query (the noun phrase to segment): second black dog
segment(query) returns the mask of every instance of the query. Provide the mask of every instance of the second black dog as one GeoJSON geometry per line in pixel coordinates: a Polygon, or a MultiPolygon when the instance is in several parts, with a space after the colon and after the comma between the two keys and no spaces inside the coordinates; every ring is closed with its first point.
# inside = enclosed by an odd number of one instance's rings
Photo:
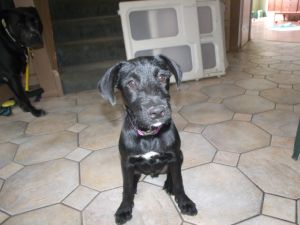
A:
{"type": "Polygon", "coordinates": [[[123,178],[123,199],[115,215],[116,224],[122,224],[131,219],[134,202],[134,197],[141,174],[156,176],[163,173],[167,173],[167,178],[165,182],[164,187],[167,193],[175,195],[175,199],[182,213],[190,215],[197,215],[197,210],[195,204],[188,197],[185,193],[181,173],[181,167],[183,160],[183,156],[180,149],[181,141],[177,130],[171,118],[171,112],[169,90],[170,77],[174,75],[178,86],[180,83],[182,76],[179,66],[173,61],[164,56],[160,55],[156,57],[141,57],[127,61],[121,62],[112,67],[107,71],[99,82],[98,86],[103,97],[108,100],[111,104],[115,104],[114,88],[117,87],[121,92],[126,110],[126,115],[119,141],[119,149],[121,157],[121,163],[123,178]]]}
{"type": "Polygon", "coordinates": [[[19,8],[4,10],[0,11],[0,83],[6,83],[10,88],[14,94],[19,105],[25,112],[30,112],[35,116],[41,116],[45,114],[43,110],[35,108],[30,102],[23,88],[21,80],[22,80],[22,73],[24,73],[27,62],[28,55],[27,48],[32,48],[43,45],[42,32],[42,24],[40,18],[36,9],[32,7],[19,7],[19,8]]]}

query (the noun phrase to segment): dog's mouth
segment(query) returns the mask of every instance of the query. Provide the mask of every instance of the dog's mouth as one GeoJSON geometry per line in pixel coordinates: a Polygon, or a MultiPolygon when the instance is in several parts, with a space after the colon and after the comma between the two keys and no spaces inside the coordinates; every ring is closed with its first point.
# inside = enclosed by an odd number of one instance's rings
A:
{"type": "Polygon", "coordinates": [[[136,126],[132,124],[132,127],[136,132],[139,136],[151,136],[158,134],[161,130],[162,128],[168,124],[168,122],[162,122],[158,121],[150,125],[146,128],[142,126],[136,126]]]}

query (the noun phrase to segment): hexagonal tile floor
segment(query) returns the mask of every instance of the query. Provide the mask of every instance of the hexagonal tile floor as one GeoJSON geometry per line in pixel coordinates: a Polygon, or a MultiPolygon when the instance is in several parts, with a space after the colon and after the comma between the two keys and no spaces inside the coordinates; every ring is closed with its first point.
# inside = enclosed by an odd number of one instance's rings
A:
{"type": "MultiPolygon", "coordinates": [[[[209,78],[182,83],[180,92],[175,85],[171,85],[171,102],[174,121],[179,130],[184,158],[182,173],[186,193],[197,205],[198,215],[192,216],[181,215],[174,198],[169,196],[162,189],[167,175],[154,178],[143,175],[139,183],[133,211],[133,219],[126,224],[149,225],[295,225],[300,223],[300,163],[291,159],[293,145],[300,114],[300,89],[299,70],[300,44],[269,42],[249,42],[239,53],[229,53],[229,67],[225,76],[209,78]]],[[[118,141],[123,118],[122,100],[118,91],[117,105],[113,107],[100,97],[98,90],[92,90],[55,98],[42,98],[41,102],[33,103],[49,112],[45,117],[36,118],[14,106],[12,117],[0,117],[0,225],[114,225],[114,214],[120,203],[122,196],[122,176],[118,146],[118,141]]]]}
{"type": "Polygon", "coordinates": [[[234,112],[249,114],[257,113],[274,109],[275,105],[274,103],[259,96],[245,95],[241,95],[243,96],[238,96],[230,98],[228,98],[224,100],[224,104],[231,110],[234,112]]]}
{"type": "Polygon", "coordinates": [[[16,214],[39,208],[62,201],[78,184],[78,166],[76,163],[62,159],[32,166],[28,166],[6,180],[0,194],[0,209],[1,209],[10,214],[16,214]]]}
{"type": "Polygon", "coordinates": [[[199,104],[194,104],[186,106],[185,106],[179,111],[182,116],[187,120],[192,123],[203,124],[211,124],[220,122],[232,119],[233,115],[233,112],[229,110],[222,104],[208,103],[197,103],[199,104]]]}
{"type": "Polygon", "coordinates": [[[268,147],[260,150],[247,153],[241,156],[239,164],[239,168],[252,180],[267,193],[272,193],[281,196],[293,199],[300,199],[300,191],[298,187],[300,186],[300,163],[293,160],[290,156],[290,151],[281,148],[273,147],[268,147]]]}
{"type": "Polygon", "coordinates": [[[267,80],[263,79],[256,79],[252,78],[254,79],[245,79],[237,81],[236,84],[237,85],[243,88],[250,90],[262,90],[276,87],[276,84],[267,80]]]}
{"type": "MultiPolygon", "coordinates": [[[[138,225],[142,224],[153,225],[166,225],[164,224],[180,225],[182,221],[174,205],[168,195],[160,188],[153,186],[149,184],[139,183],[137,193],[135,197],[135,204],[133,210],[133,219],[127,224],[138,225]]],[[[96,225],[100,224],[111,225],[115,225],[114,217],[112,216],[120,205],[122,197],[122,189],[118,188],[110,191],[104,192],[99,194],[95,200],[84,210],[83,215],[83,223],[86,225],[96,225]],[[107,204],[102,204],[105,202],[109,203],[109,208],[107,204]]]]}
{"type": "Polygon", "coordinates": [[[186,221],[198,224],[212,225],[227,224],[232,224],[255,215],[259,214],[260,208],[260,202],[262,199],[262,192],[250,181],[237,170],[234,168],[226,166],[210,164],[190,170],[187,170],[183,172],[184,183],[187,188],[187,194],[194,199],[199,211],[199,215],[192,217],[183,215],[183,217],[186,221]],[[211,175],[215,173],[215,177],[211,175]],[[233,211],[237,213],[229,213],[233,211]]]}
{"type": "Polygon", "coordinates": [[[77,135],[74,133],[65,131],[58,133],[40,136],[34,136],[24,143],[20,145],[17,153],[15,156],[15,161],[25,165],[29,165],[61,158],[65,156],[76,148],[77,148],[77,135]]]}
{"type": "Polygon", "coordinates": [[[40,209],[16,216],[7,220],[3,225],[27,225],[32,224],[32,225],[36,224],[53,225],[79,225],[81,224],[80,213],[77,211],[65,206],[61,205],[55,205],[53,206],[52,206],[40,209]]]}
{"type": "Polygon", "coordinates": [[[267,79],[277,83],[280,84],[295,84],[300,83],[300,77],[298,75],[294,74],[271,74],[273,75],[269,75],[268,74],[267,79]]]}
{"type": "Polygon", "coordinates": [[[275,89],[271,89],[265,90],[261,92],[261,96],[267,99],[276,103],[283,104],[289,104],[291,105],[300,103],[300,93],[292,89],[282,88],[273,88],[275,89]]]}
{"type": "Polygon", "coordinates": [[[17,145],[9,143],[3,143],[5,144],[0,144],[0,169],[5,166],[12,161],[13,161],[15,153],[16,153],[17,149],[17,145]]]}
{"type": "Polygon", "coordinates": [[[211,97],[218,97],[223,98],[240,95],[244,93],[246,91],[242,88],[231,84],[222,84],[218,85],[208,86],[201,89],[202,92],[211,97]]]}
{"type": "Polygon", "coordinates": [[[253,119],[253,123],[257,124],[260,127],[272,134],[272,135],[281,136],[295,137],[299,119],[299,114],[291,112],[286,111],[272,110],[274,111],[270,111],[261,113],[254,115],[253,119]]]}
{"type": "Polygon", "coordinates": [[[241,153],[260,148],[264,147],[269,145],[270,141],[270,135],[264,131],[255,126],[248,122],[238,121],[230,121],[208,126],[204,131],[203,134],[212,144],[216,146],[219,150],[232,152],[241,153]]]}

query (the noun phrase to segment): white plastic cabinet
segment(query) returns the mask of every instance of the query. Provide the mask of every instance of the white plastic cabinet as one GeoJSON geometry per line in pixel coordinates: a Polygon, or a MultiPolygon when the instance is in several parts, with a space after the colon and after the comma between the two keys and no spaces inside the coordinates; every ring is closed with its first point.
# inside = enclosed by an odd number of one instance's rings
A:
{"type": "Polygon", "coordinates": [[[183,72],[183,80],[189,80],[198,79],[211,76],[219,76],[225,74],[227,62],[226,58],[223,20],[224,22],[224,12],[222,3],[218,0],[149,0],[145,1],[138,1],[120,2],[119,7],[119,14],[121,18],[123,33],[125,44],[127,59],[135,58],[139,56],[163,54],[173,59],[180,65],[183,72]]]}

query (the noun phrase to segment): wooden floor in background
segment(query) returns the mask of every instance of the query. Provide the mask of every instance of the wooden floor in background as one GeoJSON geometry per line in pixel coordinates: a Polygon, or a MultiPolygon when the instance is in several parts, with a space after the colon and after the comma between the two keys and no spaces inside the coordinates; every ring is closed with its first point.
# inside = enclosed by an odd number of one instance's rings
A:
{"type": "Polygon", "coordinates": [[[274,25],[273,24],[274,18],[272,17],[268,17],[270,18],[264,18],[256,19],[252,21],[251,32],[251,39],[254,40],[267,40],[274,41],[291,42],[295,42],[300,43],[300,30],[294,31],[275,31],[270,29],[270,26],[274,25]]]}

